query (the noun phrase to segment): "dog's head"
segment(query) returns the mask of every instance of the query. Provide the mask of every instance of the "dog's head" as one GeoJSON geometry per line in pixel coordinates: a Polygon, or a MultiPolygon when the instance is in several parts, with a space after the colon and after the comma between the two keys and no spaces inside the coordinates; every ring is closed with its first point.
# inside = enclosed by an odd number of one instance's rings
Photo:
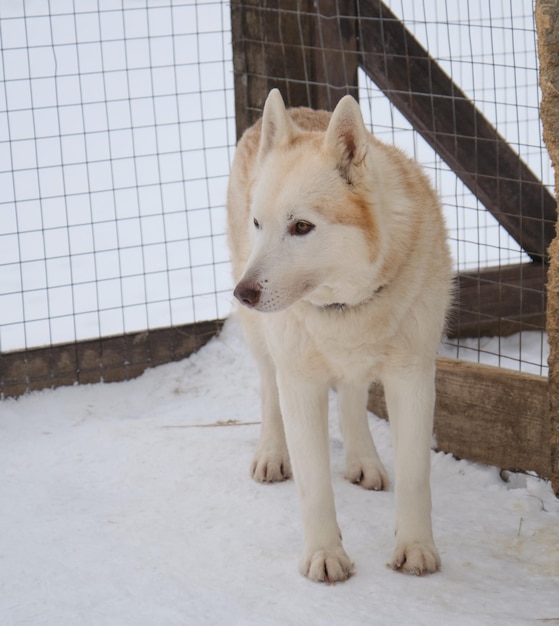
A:
{"type": "Polygon", "coordinates": [[[235,296],[246,306],[263,312],[283,310],[302,298],[320,307],[334,303],[357,304],[372,294],[378,266],[379,231],[374,209],[372,173],[366,165],[371,137],[364,125],[359,105],[349,95],[342,99],[332,115],[325,131],[308,131],[298,126],[286,110],[279,91],[273,90],[268,96],[264,109],[259,147],[251,196],[252,251],[243,276],[235,290],[235,296]]]}

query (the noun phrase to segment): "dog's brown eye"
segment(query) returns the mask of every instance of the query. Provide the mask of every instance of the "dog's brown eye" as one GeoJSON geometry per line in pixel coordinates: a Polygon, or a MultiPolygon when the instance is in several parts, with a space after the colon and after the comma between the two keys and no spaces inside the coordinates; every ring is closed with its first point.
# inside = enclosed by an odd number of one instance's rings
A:
{"type": "Polygon", "coordinates": [[[311,232],[315,227],[315,225],[309,222],[305,221],[297,221],[290,226],[289,231],[290,235],[297,236],[302,236],[307,234],[311,232]]]}
{"type": "Polygon", "coordinates": [[[253,223],[256,229],[259,229],[260,227],[260,225],[257,219],[255,217],[253,220],[253,223]]]}

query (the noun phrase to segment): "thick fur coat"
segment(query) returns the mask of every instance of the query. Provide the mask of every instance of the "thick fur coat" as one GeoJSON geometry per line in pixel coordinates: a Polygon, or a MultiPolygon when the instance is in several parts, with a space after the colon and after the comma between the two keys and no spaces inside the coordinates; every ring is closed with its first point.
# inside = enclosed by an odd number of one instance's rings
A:
{"type": "Polygon", "coordinates": [[[373,379],[383,382],[394,442],[396,510],[396,544],[391,562],[392,568],[420,575],[438,570],[440,561],[431,528],[430,451],[433,421],[435,359],[451,294],[451,263],[439,200],[420,167],[397,149],[375,139],[365,128],[358,104],[348,95],[340,101],[333,114],[303,108],[287,110],[278,91],[273,89],[266,102],[262,120],[246,131],[237,146],[228,189],[229,235],[240,320],[259,367],[262,391],[262,428],[251,470],[256,481],[275,482],[294,476],[300,499],[305,539],[300,571],[311,579],[331,582],[346,579],[352,572],[352,562],[344,550],[336,516],[330,476],[327,408],[329,387],[337,390],[348,480],[369,489],[383,490],[389,483],[368,427],[366,409],[368,387],[373,379]]]}

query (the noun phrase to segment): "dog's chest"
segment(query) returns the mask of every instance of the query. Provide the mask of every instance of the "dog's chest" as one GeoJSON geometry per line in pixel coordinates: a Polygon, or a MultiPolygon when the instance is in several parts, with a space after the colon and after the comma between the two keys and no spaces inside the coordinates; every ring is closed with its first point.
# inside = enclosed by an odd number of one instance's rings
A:
{"type": "Polygon", "coordinates": [[[361,380],[370,380],[376,378],[384,360],[384,352],[383,345],[364,333],[347,332],[341,331],[335,336],[329,336],[323,337],[317,341],[316,347],[320,352],[327,365],[332,377],[338,380],[348,379],[354,382],[361,380]]]}
{"type": "Polygon", "coordinates": [[[283,361],[286,366],[295,365],[303,371],[337,380],[368,381],[378,377],[379,371],[386,358],[389,343],[387,333],[372,329],[370,324],[342,311],[331,311],[327,315],[309,316],[301,317],[287,314],[282,323],[270,329],[273,335],[273,356],[277,363],[283,361]]]}

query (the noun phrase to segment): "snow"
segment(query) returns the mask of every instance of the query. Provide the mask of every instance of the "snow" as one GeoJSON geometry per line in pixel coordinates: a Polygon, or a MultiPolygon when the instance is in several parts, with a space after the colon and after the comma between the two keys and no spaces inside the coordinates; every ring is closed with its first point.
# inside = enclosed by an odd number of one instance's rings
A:
{"type": "MultiPolygon", "coordinates": [[[[423,578],[409,577],[386,568],[393,544],[394,492],[367,492],[343,479],[343,451],[332,402],[331,411],[332,474],[339,518],[346,549],[355,562],[356,574],[348,581],[331,587],[310,582],[296,572],[303,533],[293,481],[272,485],[257,484],[247,476],[258,433],[259,405],[256,369],[241,336],[237,320],[231,318],[220,336],[188,359],[156,368],[129,382],[45,390],[2,402],[0,416],[0,623],[4,626],[35,624],[62,626],[88,625],[283,624],[441,624],[476,625],[559,623],[559,505],[548,482],[530,476],[512,475],[508,483],[502,482],[498,470],[432,452],[433,527],[443,561],[442,572],[423,578]]],[[[393,479],[389,424],[371,415],[369,420],[382,458],[393,479]]]]}
{"type": "Polygon", "coordinates": [[[531,374],[547,376],[548,370],[549,345],[547,339],[547,334],[539,331],[524,331],[508,337],[469,337],[457,339],[450,339],[446,338],[440,346],[439,355],[445,357],[472,361],[491,366],[506,368],[531,374]]]}

